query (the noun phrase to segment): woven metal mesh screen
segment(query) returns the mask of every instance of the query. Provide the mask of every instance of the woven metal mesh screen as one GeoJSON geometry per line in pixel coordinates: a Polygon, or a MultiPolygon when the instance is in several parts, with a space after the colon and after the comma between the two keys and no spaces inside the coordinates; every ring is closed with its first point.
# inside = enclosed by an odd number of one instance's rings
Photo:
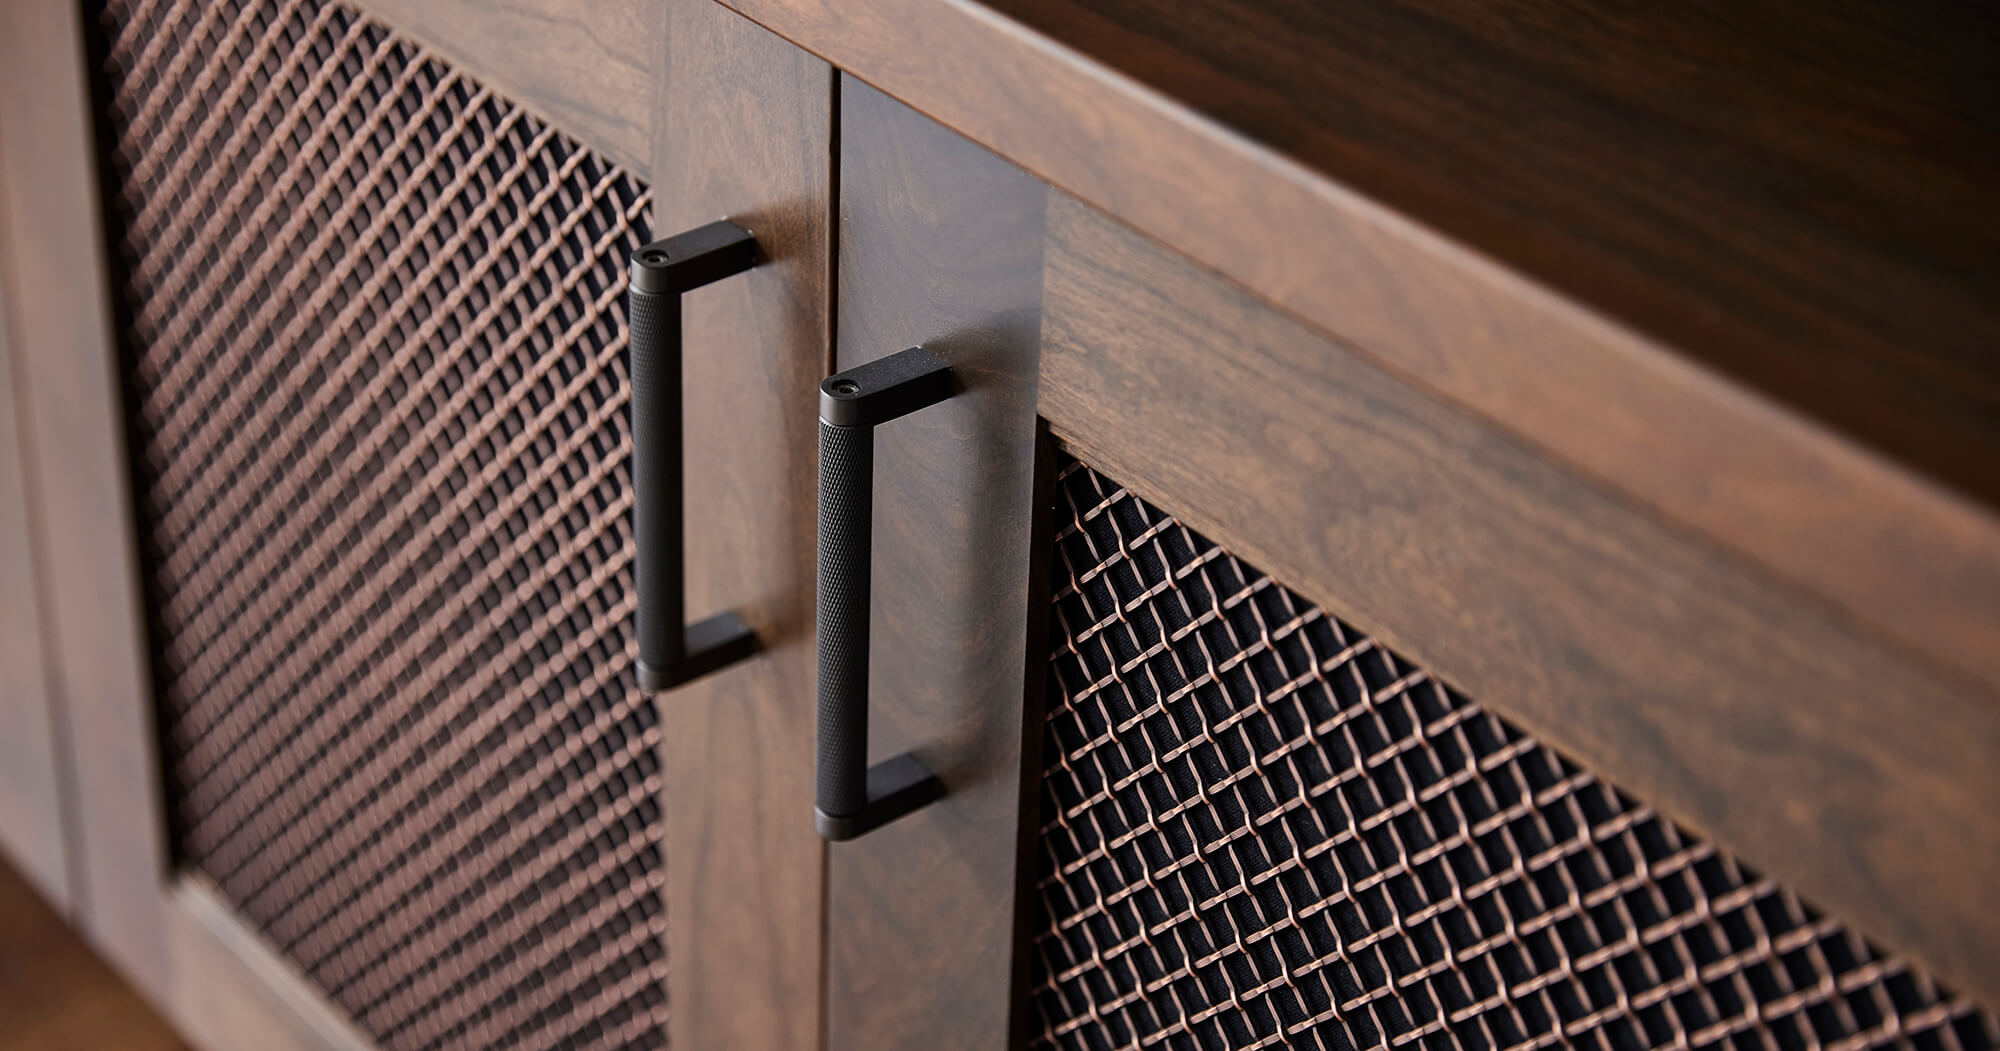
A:
{"type": "Polygon", "coordinates": [[[154,616],[162,722],[181,856],[386,1048],[654,1047],[664,1041],[663,838],[654,710],[627,685],[632,645],[621,263],[640,239],[645,189],[630,176],[412,44],[342,6],[317,0],[113,0],[98,9],[124,260],[130,395],[154,616]]]}
{"type": "Polygon", "coordinates": [[[1040,1045],[1070,1048],[1388,1048],[1993,1046],[1996,1020],[1719,851],[1630,800],[1085,466],[1064,460],[1055,556],[1034,986],[1040,1045]]]}

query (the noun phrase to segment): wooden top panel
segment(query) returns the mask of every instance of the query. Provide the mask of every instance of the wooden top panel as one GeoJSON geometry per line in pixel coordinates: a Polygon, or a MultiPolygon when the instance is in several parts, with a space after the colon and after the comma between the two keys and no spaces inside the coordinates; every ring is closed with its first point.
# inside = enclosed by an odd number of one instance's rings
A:
{"type": "Polygon", "coordinates": [[[1374,0],[1329,5],[1307,0],[989,0],[992,8],[1317,172],[1321,172],[1671,343],[1678,349],[1991,503],[2000,492],[2000,197],[2000,20],[1981,5],[1725,0],[1581,7],[1548,1],[1374,0]]]}
{"type": "Polygon", "coordinates": [[[1841,615],[2000,689],[2000,421],[1986,348],[2000,342],[2000,305],[1991,302],[2000,230],[1990,37],[1974,16],[1751,0],[1746,10],[1715,0],[1657,15],[1640,9],[1562,11],[1524,0],[1494,10],[1433,0],[1354,0],[1323,12],[1309,0],[1014,0],[722,0],[737,10],[1430,392],[1480,417],[1607,490],[1831,604],[1841,615]]]}

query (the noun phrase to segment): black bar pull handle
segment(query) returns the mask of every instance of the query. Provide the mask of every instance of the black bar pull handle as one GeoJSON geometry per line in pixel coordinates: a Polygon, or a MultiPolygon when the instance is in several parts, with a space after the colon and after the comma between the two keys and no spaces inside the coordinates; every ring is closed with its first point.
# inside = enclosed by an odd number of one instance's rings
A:
{"type": "Polygon", "coordinates": [[[647,692],[671,689],[750,656],[759,648],[754,632],[735,613],[723,612],[691,625],[685,621],[682,357],[681,293],[752,268],[758,250],[751,232],[724,220],[642,246],[632,254],[627,298],[630,342],[633,519],[636,547],[638,683],[647,692]]]}
{"type": "Polygon", "coordinates": [[[869,767],[867,760],[874,427],[949,398],[954,390],[951,368],[921,348],[912,348],[824,379],[820,387],[817,634],[818,662],[816,828],[831,842],[855,838],[942,796],[942,782],[912,755],[905,754],[869,767]]]}

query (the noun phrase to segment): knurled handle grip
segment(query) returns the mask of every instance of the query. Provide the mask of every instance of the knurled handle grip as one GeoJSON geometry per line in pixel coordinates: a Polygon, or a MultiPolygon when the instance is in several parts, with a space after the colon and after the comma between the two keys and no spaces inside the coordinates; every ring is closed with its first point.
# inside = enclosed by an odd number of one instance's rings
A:
{"type": "Polygon", "coordinates": [[[833,426],[822,420],[819,429],[817,647],[818,658],[816,807],[824,814],[841,818],[858,815],[867,803],[865,780],[867,761],[873,451],[873,428],[833,426]]]}
{"type": "Polygon", "coordinates": [[[758,648],[755,634],[737,614],[723,611],[693,625],[685,622],[685,520],[681,296],[686,292],[755,266],[757,244],[749,231],[724,219],[641,247],[632,253],[627,299],[634,573],[638,684],[647,692],[672,688],[746,658],[758,648]]]}
{"type": "Polygon", "coordinates": [[[635,540],[636,630],[642,676],[657,674],[678,664],[684,656],[683,509],[681,322],[679,295],[645,293],[635,287],[628,290],[630,342],[633,525],[635,540]]]}
{"type": "Polygon", "coordinates": [[[874,427],[949,398],[954,386],[950,368],[921,348],[912,348],[826,378],[820,386],[818,513],[816,828],[829,840],[851,839],[921,807],[943,794],[942,782],[911,753],[871,766],[868,762],[874,427]]]}

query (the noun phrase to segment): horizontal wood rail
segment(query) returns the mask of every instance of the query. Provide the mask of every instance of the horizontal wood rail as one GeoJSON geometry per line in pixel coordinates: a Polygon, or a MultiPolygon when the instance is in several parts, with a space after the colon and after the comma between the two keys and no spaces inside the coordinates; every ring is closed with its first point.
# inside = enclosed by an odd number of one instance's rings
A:
{"type": "Polygon", "coordinates": [[[2000,303],[1965,272],[1991,274],[1999,255],[1972,251],[2000,220],[2000,180],[1977,177],[1994,156],[1951,78],[1976,74],[1981,55],[1943,22],[1841,37],[1848,13],[1784,3],[1816,45],[1856,59],[1838,69],[1763,51],[1718,7],[1714,37],[1682,41],[1714,79],[1684,82],[1640,26],[1619,26],[1600,44],[1633,61],[1576,65],[1506,25],[1458,24],[1477,16],[1466,4],[1398,22],[1366,3],[1331,20],[1283,3],[1289,29],[1240,22],[1195,1],[1167,16],[1140,0],[1096,5],[1070,0],[725,0],[731,7],[1397,372],[1670,519],[1824,597],[1847,617],[1992,687],[2000,687],[2000,519],[1991,510],[2000,463],[1987,402],[1996,383],[1967,348],[2000,340],[2000,303]],[[1896,127],[1924,129],[1952,144],[1935,155],[1881,137],[1896,127]],[[1347,24],[1409,36],[1404,46],[1347,39],[1347,24]],[[1789,200],[1826,202],[1797,214],[1789,200]],[[1571,243],[1604,229],[1604,243],[1571,243]]]}
{"type": "Polygon", "coordinates": [[[641,0],[532,0],[494,5],[473,0],[351,0],[361,9],[444,56],[458,68],[630,170],[645,174],[651,158],[651,110],[658,57],[649,50],[658,13],[641,0]]]}
{"type": "Polygon", "coordinates": [[[1085,461],[1540,737],[1642,802],[1701,830],[1808,899],[1975,994],[2000,997],[2000,967],[1990,950],[2000,932],[1989,898],[2000,877],[2000,705],[1963,679],[1853,626],[1817,601],[1556,466],[1494,427],[1441,402],[1075,202],[1053,194],[1048,213],[1040,406],[1052,429],[1085,461]]]}

